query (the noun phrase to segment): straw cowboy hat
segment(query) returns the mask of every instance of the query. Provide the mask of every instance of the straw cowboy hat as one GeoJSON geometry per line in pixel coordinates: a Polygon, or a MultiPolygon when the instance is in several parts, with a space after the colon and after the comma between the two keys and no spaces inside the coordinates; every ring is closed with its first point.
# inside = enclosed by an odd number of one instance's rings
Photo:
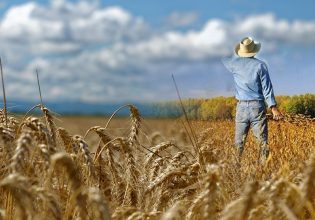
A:
{"type": "Polygon", "coordinates": [[[261,45],[260,43],[255,41],[250,37],[245,37],[240,43],[235,46],[235,52],[238,56],[243,57],[252,57],[256,55],[259,51],[261,47],[261,45]]]}

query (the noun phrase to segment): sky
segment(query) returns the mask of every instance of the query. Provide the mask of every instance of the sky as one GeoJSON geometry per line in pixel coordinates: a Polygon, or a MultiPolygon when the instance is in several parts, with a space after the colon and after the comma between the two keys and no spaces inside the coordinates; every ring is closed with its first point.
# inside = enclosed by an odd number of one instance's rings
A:
{"type": "Polygon", "coordinates": [[[234,47],[244,36],[251,36],[263,45],[258,57],[267,63],[276,95],[292,95],[308,93],[315,93],[315,49],[315,15],[312,10],[315,5],[313,0],[296,1],[242,0],[209,1],[201,0],[174,0],[170,1],[126,0],[49,0],[28,1],[14,0],[0,0],[0,55],[2,59],[7,98],[11,100],[28,100],[33,101],[38,99],[37,84],[35,72],[38,69],[44,99],[48,101],[80,101],[93,103],[162,101],[178,99],[171,75],[174,75],[183,98],[209,98],[217,96],[234,96],[234,88],[232,75],[226,71],[221,61],[222,57],[231,56],[234,52],[234,47]]]}

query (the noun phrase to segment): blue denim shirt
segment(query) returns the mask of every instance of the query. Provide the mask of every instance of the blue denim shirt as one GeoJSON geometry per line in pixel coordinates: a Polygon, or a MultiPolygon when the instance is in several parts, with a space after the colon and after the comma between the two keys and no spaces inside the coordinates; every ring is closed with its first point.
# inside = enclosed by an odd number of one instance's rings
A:
{"type": "Polygon", "coordinates": [[[223,57],[222,61],[225,66],[233,75],[235,83],[236,91],[236,99],[241,100],[265,100],[269,107],[277,105],[275,98],[271,81],[269,75],[268,71],[267,66],[264,62],[254,57],[250,58],[246,58],[235,56],[232,57],[224,58],[223,57]]]}

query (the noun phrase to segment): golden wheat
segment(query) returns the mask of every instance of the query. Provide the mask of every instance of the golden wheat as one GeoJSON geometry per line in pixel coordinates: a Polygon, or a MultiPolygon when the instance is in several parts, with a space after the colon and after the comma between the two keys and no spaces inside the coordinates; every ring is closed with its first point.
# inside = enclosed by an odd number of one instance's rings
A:
{"type": "Polygon", "coordinates": [[[2,110],[0,113],[0,219],[156,219],[173,220],[182,219],[192,220],[207,219],[315,219],[315,155],[314,144],[315,120],[299,115],[285,115],[283,122],[270,122],[270,143],[271,155],[265,165],[257,163],[259,150],[251,134],[248,139],[243,156],[239,159],[233,146],[234,125],[232,121],[191,122],[196,134],[194,147],[189,142],[190,136],[181,129],[175,130],[166,124],[163,128],[148,135],[136,106],[128,105],[130,113],[131,124],[121,136],[114,135],[108,127],[111,117],[105,126],[93,126],[77,135],[73,135],[66,129],[61,127],[57,128],[50,110],[41,105],[44,118],[26,117],[19,123],[16,117],[10,115],[6,124],[2,110]],[[90,142],[91,138],[98,138],[99,141],[90,142]],[[197,145],[198,151],[194,149],[197,145]]]}

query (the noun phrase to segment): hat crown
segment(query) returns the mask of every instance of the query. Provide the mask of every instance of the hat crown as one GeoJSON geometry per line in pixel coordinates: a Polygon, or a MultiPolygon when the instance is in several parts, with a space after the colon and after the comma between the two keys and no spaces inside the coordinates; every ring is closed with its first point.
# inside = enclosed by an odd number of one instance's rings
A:
{"type": "Polygon", "coordinates": [[[255,44],[253,40],[251,39],[253,38],[247,37],[243,39],[240,44],[240,50],[243,52],[252,52],[254,50],[255,46],[255,44]]]}
{"type": "Polygon", "coordinates": [[[250,37],[244,37],[235,47],[235,52],[238,56],[243,57],[252,57],[256,55],[260,49],[261,48],[261,44],[260,43],[255,41],[250,37]]]}
{"type": "Polygon", "coordinates": [[[242,42],[242,44],[247,45],[249,45],[254,41],[250,38],[245,38],[242,42]]]}

